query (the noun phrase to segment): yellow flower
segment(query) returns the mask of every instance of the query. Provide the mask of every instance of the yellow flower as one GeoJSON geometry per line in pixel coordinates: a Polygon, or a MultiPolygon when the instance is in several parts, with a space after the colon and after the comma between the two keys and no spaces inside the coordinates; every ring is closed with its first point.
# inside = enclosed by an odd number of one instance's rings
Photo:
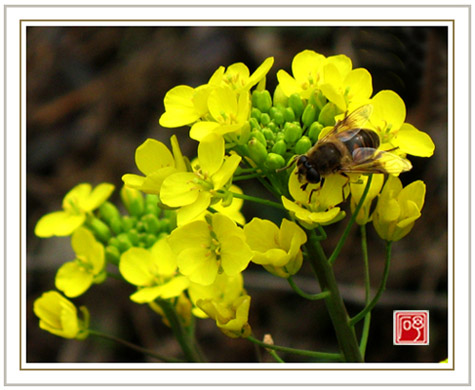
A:
{"type": "Polygon", "coordinates": [[[121,255],[119,266],[119,270],[122,276],[130,283],[138,287],[138,291],[130,296],[131,300],[138,303],[149,303],[158,298],[167,299],[180,296],[187,287],[189,283],[188,279],[183,276],[178,275],[176,258],[169,245],[166,238],[162,238],[155,243],[150,249],[135,247],[129,249],[121,255]]]}
{"type": "Polygon", "coordinates": [[[217,325],[222,332],[226,335],[233,338],[246,337],[251,334],[251,328],[248,322],[248,318],[251,298],[243,288],[243,281],[242,274],[238,273],[237,275],[231,277],[224,274],[218,275],[214,283],[207,286],[191,283],[189,290],[190,297],[195,306],[192,313],[199,318],[211,318],[215,320],[217,325]]]}
{"type": "Polygon", "coordinates": [[[171,128],[179,127],[192,124],[200,119],[205,117],[208,113],[207,100],[212,88],[208,85],[204,85],[194,88],[184,85],[180,85],[167,92],[164,99],[165,113],[163,113],[159,120],[160,125],[164,127],[171,128]]]}
{"type": "Polygon", "coordinates": [[[77,339],[81,340],[86,338],[88,334],[88,321],[89,317],[86,307],[81,307],[85,319],[81,321],[78,317],[77,310],[74,304],[56,291],[49,291],[42,294],[42,296],[35,300],[33,307],[34,314],[40,319],[39,324],[40,328],[58,336],[70,339],[77,339]]]}
{"type": "Polygon", "coordinates": [[[197,218],[214,202],[221,200],[222,196],[216,192],[227,186],[231,181],[234,172],[237,168],[241,160],[240,156],[234,154],[225,158],[225,148],[223,138],[215,135],[210,135],[201,142],[198,147],[198,163],[193,168],[193,172],[181,172],[172,174],[165,179],[161,187],[160,198],[163,203],[170,207],[181,207],[177,212],[177,224],[180,226],[197,218]]]}
{"type": "Polygon", "coordinates": [[[295,56],[292,62],[292,71],[293,77],[283,70],[277,71],[277,76],[281,90],[287,97],[297,92],[302,98],[307,99],[311,96],[312,92],[319,88],[323,75],[322,73],[325,62],[325,56],[314,51],[310,50],[304,50],[295,56]]]}
{"type": "Polygon", "coordinates": [[[91,232],[85,228],[79,227],[73,234],[71,240],[72,247],[76,254],[76,259],[64,264],[58,269],[55,280],[56,287],[68,297],[76,297],[88,290],[92,283],[101,283],[105,278],[105,258],[103,245],[96,240],[91,232]]]}
{"type": "Polygon", "coordinates": [[[242,63],[236,63],[231,65],[225,70],[223,66],[218,68],[210,79],[208,84],[218,86],[228,86],[237,91],[248,91],[255,85],[261,81],[266,75],[272,66],[274,61],[274,57],[268,57],[257,69],[251,76],[247,66],[242,63]]]}
{"type": "Polygon", "coordinates": [[[426,187],[424,183],[420,180],[414,182],[403,188],[401,182],[397,177],[390,175],[381,192],[373,217],[373,224],[376,231],[381,238],[388,241],[398,241],[409,233],[414,225],[415,220],[421,216],[421,212],[424,202],[426,187]]]}
{"type": "Polygon", "coordinates": [[[366,69],[362,68],[352,69],[352,63],[350,58],[344,55],[339,55],[328,57],[323,68],[323,83],[319,86],[322,92],[328,100],[336,105],[342,112],[350,111],[367,102],[372,93],[372,82],[371,75],[366,69]]]}
{"type": "Polygon", "coordinates": [[[228,217],[221,214],[213,214],[207,217],[207,221],[194,221],[177,228],[170,234],[168,241],[172,250],[177,257],[177,262],[180,272],[189,278],[192,282],[208,286],[214,282],[218,274],[223,272],[229,276],[235,276],[245,269],[248,265],[252,256],[252,252],[246,243],[243,231],[228,217]]]}
{"type": "MultiPolygon", "coordinates": [[[[184,326],[191,326],[192,310],[192,304],[184,292],[177,297],[170,302],[173,304],[175,312],[179,317],[184,326]]],[[[155,312],[161,316],[163,322],[166,326],[171,327],[169,320],[167,318],[165,313],[161,307],[154,301],[148,303],[149,307],[155,312]]]]}
{"type": "Polygon", "coordinates": [[[248,126],[248,122],[250,114],[250,95],[248,91],[243,91],[237,92],[226,85],[225,87],[215,87],[210,93],[208,99],[208,109],[210,114],[207,120],[199,121],[192,125],[190,132],[190,137],[201,142],[208,134],[217,134],[221,136],[230,133],[235,133],[239,135],[243,127],[248,126]]]}
{"type": "Polygon", "coordinates": [[[384,90],[375,95],[371,100],[373,107],[373,112],[370,118],[369,124],[379,132],[381,140],[381,150],[388,150],[398,148],[393,152],[398,153],[408,154],[421,157],[430,157],[434,152],[435,146],[429,135],[419,130],[409,123],[404,123],[406,115],[406,108],[403,100],[395,92],[388,90],[384,90]]]}
{"type": "Polygon", "coordinates": [[[171,142],[173,154],[163,143],[153,139],[148,139],[141,145],[137,149],[135,153],[135,161],[138,168],[145,176],[130,174],[123,175],[122,179],[127,186],[151,194],[159,194],[164,179],[173,173],[186,171],[186,163],[179,146],[176,136],[171,136],[171,142]]]}
{"type": "Polygon", "coordinates": [[[254,253],[251,261],[257,264],[263,265],[265,269],[277,276],[286,278],[297,273],[302,264],[303,258],[301,247],[307,240],[306,234],[297,224],[283,218],[280,228],[272,222],[258,218],[253,218],[252,221],[245,225],[243,229],[246,237],[246,241],[254,253]]]}
{"type": "Polygon", "coordinates": [[[35,228],[35,234],[39,237],[64,236],[69,236],[80,226],[85,222],[87,214],[93,211],[106,201],[112,193],[114,189],[113,184],[103,183],[92,190],[92,186],[87,183],[83,183],[76,186],[67,193],[63,200],[62,204],[63,210],[47,214],[39,220],[35,228]]]}
{"type": "Polygon", "coordinates": [[[335,206],[343,201],[348,192],[348,188],[344,185],[348,184],[348,179],[338,174],[327,175],[320,189],[320,184],[308,184],[304,190],[301,188],[302,184],[298,179],[295,169],[289,179],[289,191],[295,201],[291,201],[282,195],[283,206],[305,227],[309,229],[315,228],[318,225],[326,225],[334,223],[344,218],[345,214],[340,208],[335,206]]]}
{"type": "MultiPolygon", "coordinates": [[[[232,197],[230,203],[226,197],[211,206],[214,211],[219,213],[225,215],[241,226],[245,224],[245,220],[244,216],[241,211],[242,206],[244,202],[241,198],[232,197]]],[[[229,187],[229,191],[235,193],[239,194],[243,194],[243,192],[240,188],[233,184],[229,187]]],[[[198,219],[203,219],[207,213],[205,210],[202,215],[198,219]]]]}
{"type": "MultiPolygon", "coordinates": [[[[380,193],[384,180],[384,174],[373,174],[372,181],[369,190],[357,216],[355,221],[360,225],[364,225],[372,220],[370,213],[373,199],[380,193]]],[[[354,213],[356,207],[360,201],[367,184],[368,176],[362,175],[358,180],[350,182],[351,204],[350,204],[352,213],[354,213]]]]}

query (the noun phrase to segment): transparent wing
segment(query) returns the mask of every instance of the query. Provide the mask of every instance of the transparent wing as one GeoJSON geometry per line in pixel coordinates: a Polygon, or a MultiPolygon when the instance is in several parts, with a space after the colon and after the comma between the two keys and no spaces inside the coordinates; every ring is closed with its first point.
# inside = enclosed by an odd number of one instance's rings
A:
{"type": "Polygon", "coordinates": [[[412,164],[407,160],[395,154],[384,151],[379,151],[373,148],[357,148],[353,153],[353,162],[341,170],[350,173],[380,173],[399,174],[402,172],[408,171],[412,168],[412,164]]]}
{"type": "Polygon", "coordinates": [[[350,139],[358,133],[368,120],[373,110],[373,106],[371,104],[367,104],[356,109],[344,118],[336,123],[334,127],[317,142],[322,143],[327,141],[329,137],[335,134],[343,132],[348,132],[348,135],[345,135],[343,141],[350,139]]]}

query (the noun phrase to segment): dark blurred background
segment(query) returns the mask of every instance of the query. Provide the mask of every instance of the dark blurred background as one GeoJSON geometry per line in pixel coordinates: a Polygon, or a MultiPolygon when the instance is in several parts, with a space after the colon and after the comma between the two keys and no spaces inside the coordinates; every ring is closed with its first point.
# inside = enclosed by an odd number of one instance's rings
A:
{"type": "MultiPolygon", "coordinates": [[[[352,58],[354,67],[366,67],[373,76],[374,94],[383,89],[393,89],[405,100],[407,108],[407,121],[431,136],[437,147],[431,159],[411,158],[415,169],[401,176],[404,184],[421,178],[427,185],[426,202],[421,216],[410,235],[393,245],[393,256],[387,289],[373,313],[366,357],[368,362],[437,362],[447,357],[447,33],[445,27],[55,27],[27,27],[27,161],[28,273],[27,362],[137,362],[150,361],[147,357],[118,345],[91,337],[82,342],[61,339],[39,329],[37,319],[32,312],[33,301],[43,292],[54,288],[54,274],[61,263],[74,259],[68,238],[37,239],[32,232],[36,223],[43,214],[59,209],[64,194],[79,182],[110,182],[120,188],[122,174],[135,172],[134,151],[148,136],[168,143],[171,135],[176,132],[186,155],[195,155],[196,143],[187,140],[188,130],[159,128],[158,119],[163,111],[163,97],[168,90],[179,84],[197,86],[206,82],[217,67],[243,61],[253,72],[266,57],[275,56],[275,63],[268,76],[268,89],[276,87],[276,70],[285,69],[289,72],[293,56],[304,49],[311,49],[326,55],[345,54],[352,58]],[[392,346],[392,316],[395,309],[430,309],[430,346],[392,346]]],[[[277,345],[333,352],[336,345],[333,329],[323,303],[305,301],[292,292],[285,281],[272,276],[257,266],[245,271],[245,285],[252,298],[250,322],[257,338],[269,332],[277,345]]],[[[170,331],[148,307],[134,304],[127,298],[134,288],[109,279],[105,284],[95,286],[73,302],[87,305],[91,313],[93,327],[165,354],[180,355],[170,331]]],[[[241,362],[272,361],[265,353],[260,357],[251,343],[222,336],[212,320],[199,320],[197,337],[211,362],[241,362]]],[[[363,308],[363,275],[358,228],[354,229],[334,268],[350,315],[354,315],[363,308]]],[[[378,288],[384,264],[384,245],[369,224],[368,233],[372,286],[378,288]]],[[[309,268],[305,265],[295,279],[298,285],[310,292],[318,291],[309,268]]],[[[345,224],[328,227],[329,238],[323,245],[330,252],[345,224]]],[[[246,205],[244,209],[248,221],[254,216],[279,217],[246,205]]],[[[300,358],[282,355],[288,362],[300,358]]],[[[251,183],[245,191],[258,191],[251,183]]]]}

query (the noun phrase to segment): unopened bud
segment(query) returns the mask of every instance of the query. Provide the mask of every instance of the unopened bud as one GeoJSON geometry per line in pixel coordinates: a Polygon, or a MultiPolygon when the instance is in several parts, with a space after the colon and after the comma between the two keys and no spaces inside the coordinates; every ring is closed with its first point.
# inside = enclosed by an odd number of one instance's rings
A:
{"type": "Polygon", "coordinates": [[[261,116],[260,121],[261,125],[266,126],[270,123],[271,119],[268,113],[263,113],[261,116]]]}
{"type": "Polygon", "coordinates": [[[127,233],[122,233],[117,236],[118,246],[119,251],[122,253],[124,252],[133,246],[131,241],[127,233]]]}
{"type": "Polygon", "coordinates": [[[286,107],[283,113],[284,113],[284,118],[285,122],[292,122],[296,120],[297,119],[293,110],[291,107],[286,107]]]}
{"type": "Polygon", "coordinates": [[[158,205],[159,199],[158,195],[154,194],[147,194],[145,197],[145,208],[144,213],[147,214],[151,214],[158,215],[160,211],[160,209],[158,205]]]}
{"type": "Polygon", "coordinates": [[[138,217],[142,215],[144,211],[144,200],[142,192],[138,190],[131,188],[127,186],[123,186],[120,192],[120,195],[123,203],[128,211],[130,215],[136,216],[138,217]]]}
{"type": "Polygon", "coordinates": [[[286,142],[282,139],[281,139],[274,144],[272,148],[272,152],[280,155],[284,155],[285,154],[287,150],[287,146],[286,142]]]}
{"type": "Polygon", "coordinates": [[[294,123],[286,123],[286,124],[283,131],[284,133],[284,139],[287,143],[292,145],[293,144],[302,136],[302,128],[294,123]]]}
{"type": "Polygon", "coordinates": [[[284,93],[282,90],[279,83],[275,89],[274,91],[273,100],[274,106],[281,105],[285,107],[288,103],[288,98],[284,93]]]}
{"type": "Polygon", "coordinates": [[[107,222],[109,224],[112,219],[120,217],[120,213],[118,209],[115,205],[108,201],[105,201],[99,208],[99,214],[100,218],[107,222]]]}
{"type": "Polygon", "coordinates": [[[302,120],[303,126],[304,128],[308,128],[315,120],[317,112],[317,109],[315,105],[309,103],[305,108],[302,115],[302,120]]]}
{"type": "Polygon", "coordinates": [[[126,232],[135,227],[137,222],[137,221],[136,217],[127,216],[123,216],[122,219],[122,229],[125,233],[126,232]]]}
{"type": "Polygon", "coordinates": [[[322,109],[319,115],[318,120],[324,127],[327,126],[334,126],[335,124],[335,116],[339,114],[338,109],[336,105],[330,102],[328,102],[322,109]]]}
{"type": "Polygon", "coordinates": [[[259,141],[255,138],[251,138],[251,139],[248,143],[248,152],[251,159],[258,164],[262,164],[266,159],[267,155],[267,151],[265,146],[259,141]]]}
{"type": "Polygon", "coordinates": [[[283,110],[279,107],[272,107],[269,111],[269,115],[276,125],[282,125],[285,121],[284,114],[283,110]]]}
{"type": "Polygon", "coordinates": [[[253,95],[253,103],[255,100],[255,104],[254,106],[258,108],[262,113],[267,113],[272,106],[272,99],[270,94],[269,91],[265,90],[261,91],[254,90],[253,95]]]}
{"type": "Polygon", "coordinates": [[[281,168],[285,166],[285,160],[282,155],[274,153],[269,153],[266,158],[265,165],[269,170],[276,170],[281,168]]]}
{"type": "Polygon", "coordinates": [[[302,136],[297,142],[294,149],[295,153],[299,155],[304,154],[311,148],[313,144],[309,137],[305,136],[302,136]]]}
{"type": "Polygon", "coordinates": [[[115,265],[119,264],[120,257],[120,253],[119,249],[115,246],[111,245],[109,245],[105,247],[105,253],[106,261],[115,265]]]}
{"type": "Polygon", "coordinates": [[[302,114],[304,109],[304,105],[303,101],[298,93],[293,93],[289,98],[288,104],[292,109],[294,112],[296,118],[300,118],[302,114]]]}
{"type": "Polygon", "coordinates": [[[319,135],[323,128],[323,126],[322,124],[318,122],[313,122],[308,131],[308,135],[312,143],[316,143],[318,141],[319,135]]]}
{"type": "Polygon", "coordinates": [[[93,218],[88,221],[87,225],[97,239],[103,243],[105,243],[109,240],[111,236],[111,232],[109,226],[106,224],[101,220],[97,218],[93,218]]]}
{"type": "Polygon", "coordinates": [[[157,216],[153,214],[147,214],[142,217],[141,222],[145,225],[145,229],[147,233],[157,234],[160,230],[160,222],[157,216]]]}

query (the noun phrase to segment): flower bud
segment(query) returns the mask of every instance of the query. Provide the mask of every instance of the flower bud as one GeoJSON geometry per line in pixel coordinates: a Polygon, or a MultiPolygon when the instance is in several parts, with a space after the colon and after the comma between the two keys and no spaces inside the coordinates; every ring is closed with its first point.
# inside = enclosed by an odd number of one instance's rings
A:
{"type": "Polygon", "coordinates": [[[106,224],[101,220],[97,218],[93,218],[89,220],[87,224],[88,228],[92,231],[95,237],[102,242],[105,243],[109,240],[111,236],[111,232],[108,225],[106,224]]]}
{"type": "Polygon", "coordinates": [[[272,107],[269,111],[269,115],[276,125],[282,125],[285,121],[284,114],[283,110],[280,109],[280,107],[272,107]]]}
{"type": "Polygon", "coordinates": [[[120,253],[119,249],[115,246],[111,245],[108,245],[105,249],[105,254],[107,262],[112,263],[110,264],[118,265],[119,263],[120,257],[120,253]]]}
{"type": "Polygon", "coordinates": [[[285,107],[288,103],[288,98],[284,93],[281,88],[278,84],[274,91],[273,100],[274,106],[281,105],[285,107]]]}
{"type": "Polygon", "coordinates": [[[281,168],[285,166],[285,160],[282,155],[274,153],[268,153],[265,163],[265,166],[270,170],[276,170],[281,168]]]}
{"type": "Polygon", "coordinates": [[[338,109],[336,105],[330,102],[328,102],[321,110],[318,118],[318,122],[319,122],[324,126],[334,126],[335,124],[335,116],[339,114],[338,109]]]}
{"type": "Polygon", "coordinates": [[[287,143],[292,145],[293,144],[302,136],[302,128],[294,123],[286,123],[286,124],[284,128],[284,139],[287,143]]]}
{"type": "Polygon", "coordinates": [[[316,143],[318,140],[319,135],[322,129],[323,129],[323,125],[321,123],[317,122],[313,122],[308,131],[308,135],[310,139],[313,143],[316,143]]]}
{"type": "Polygon", "coordinates": [[[119,218],[120,217],[120,213],[118,209],[115,205],[108,201],[105,201],[99,208],[99,214],[100,218],[107,222],[109,225],[111,221],[111,220],[115,218],[119,218]]]}
{"type": "Polygon", "coordinates": [[[296,120],[297,119],[293,110],[291,107],[286,107],[283,112],[285,122],[292,122],[296,120]]]}
{"type": "Polygon", "coordinates": [[[304,105],[303,101],[298,93],[293,93],[289,98],[288,104],[292,109],[294,113],[296,118],[300,118],[304,110],[304,105]]]}
{"type": "Polygon", "coordinates": [[[304,154],[311,148],[313,144],[309,137],[305,136],[302,136],[297,142],[294,149],[295,150],[295,154],[299,155],[304,154]]]}
{"type": "Polygon", "coordinates": [[[307,105],[304,110],[302,116],[302,120],[303,126],[304,128],[308,128],[315,120],[317,112],[317,107],[312,104],[307,104],[307,105]]]}
{"type": "Polygon", "coordinates": [[[116,237],[117,239],[118,248],[121,253],[125,252],[127,250],[133,246],[133,245],[127,233],[121,233],[116,237]]]}
{"type": "Polygon", "coordinates": [[[258,108],[262,113],[267,113],[272,106],[272,99],[270,94],[268,90],[258,91],[254,90],[252,98],[253,98],[253,103],[255,100],[255,104],[254,106],[258,108]]]}
{"type": "Polygon", "coordinates": [[[145,207],[144,214],[152,214],[157,215],[160,213],[160,209],[158,205],[159,199],[158,195],[154,194],[147,194],[145,197],[145,207]]]}
{"type": "Polygon", "coordinates": [[[154,245],[158,238],[156,235],[151,234],[147,234],[145,238],[145,246],[148,248],[154,245]]]}
{"type": "Polygon", "coordinates": [[[265,139],[269,141],[273,141],[275,139],[275,135],[273,131],[268,128],[264,128],[262,131],[263,136],[264,134],[265,139]]]}
{"type": "Polygon", "coordinates": [[[261,112],[258,108],[254,107],[251,110],[251,118],[256,118],[259,122],[261,117],[261,112]]]}
{"type": "Polygon", "coordinates": [[[131,242],[134,246],[138,245],[140,238],[138,233],[136,229],[132,229],[128,231],[127,234],[131,242]]]}
{"type": "Polygon", "coordinates": [[[141,221],[144,223],[146,232],[148,233],[157,234],[160,230],[160,221],[156,215],[152,214],[147,214],[142,217],[141,221]]]}
{"type": "Polygon", "coordinates": [[[122,231],[122,220],[120,216],[119,217],[115,217],[110,221],[109,225],[112,231],[115,235],[120,234],[122,231]]]}
{"type": "Polygon", "coordinates": [[[267,155],[267,151],[265,146],[255,138],[251,138],[251,139],[248,143],[248,152],[251,159],[258,164],[262,164],[266,159],[267,155]]]}
{"type": "Polygon", "coordinates": [[[271,119],[269,115],[270,114],[264,113],[261,115],[260,122],[261,124],[265,126],[266,126],[270,123],[271,119]]]}
{"type": "Polygon", "coordinates": [[[144,211],[144,200],[142,192],[138,190],[125,186],[123,186],[120,192],[120,195],[123,203],[128,211],[130,215],[136,216],[140,216],[144,211]]]}
{"type": "Polygon", "coordinates": [[[282,139],[281,139],[274,144],[272,148],[272,152],[280,155],[284,155],[285,154],[287,150],[287,146],[286,142],[282,139]]]}
{"type": "Polygon", "coordinates": [[[249,120],[250,128],[253,130],[260,130],[261,127],[260,126],[259,121],[255,118],[250,118],[249,120]]]}
{"type": "Polygon", "coordinates": [[[126,232],[135,227],[136,223],[137,223],[137,219],[134,217],[127,216],[123,216],[122,219],[122,228],[124,232],[126,232]]]}
{"type": "Polygon", "coordinates": [[[230,191],[226,192],[224,197],[223,197],[221,202],[221,206],[226,207],[230,206],[233,200],[233,195],[230,191]]]}
{"type": "Polygon", "coordinates": [[[251,133],[251,137],[256,139],[258,141],[265,146],[267,145],[267,143],[266,139],[264,135],[261,131],[254,131],[252,132],[251,133]]]}

